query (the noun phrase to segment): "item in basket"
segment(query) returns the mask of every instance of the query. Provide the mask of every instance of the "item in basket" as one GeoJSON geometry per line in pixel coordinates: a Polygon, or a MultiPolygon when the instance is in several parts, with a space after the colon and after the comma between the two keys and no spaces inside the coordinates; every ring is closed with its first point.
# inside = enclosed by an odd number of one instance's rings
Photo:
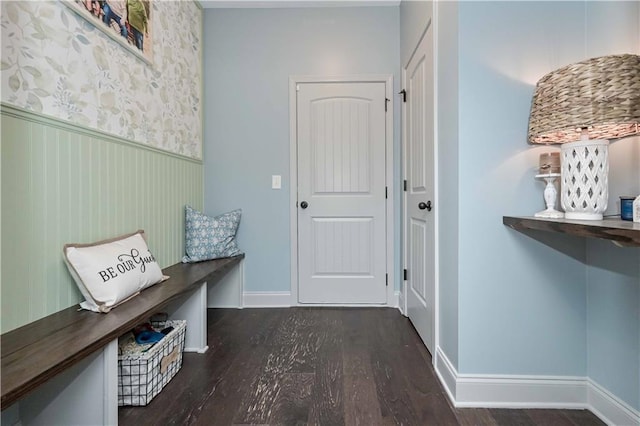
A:
{"type": "Polygon", "coordinates": [[[132,331],[135,337],[136,343],[143,345],[155,343],[159,342],[165,335],[165,333],[161,333],[157,331],[153,327],[150,323],[145,323],[135,327],[132,331]]]}
{"type": "Polygon", "coordinates": [[[132,331],[134,335],[137,335],[144,331],[155,331],[151,324],[147,322],[136,326],[132,331]]]}
{"type": "Polygon", "coordinates": [[[135,340],[135,337],[131,331],[122,336],[118,340],[118,351],[119,355],[131,355],[140,354],[144,352],[154,345],[153,344],[143,345],[138,344],[135,340]]]}
{"type": "Polygon", "coordinates": [[[143,344],[157,343],[165,337],[165,334],[158,332],[145,330],[135,335],[135,339],[138,344],[145,345],[143,344]]]}
{"type": "Polygon", "coordinates": [[[131,350],[130,353],[144,353],[151,349],[154,345],[162,340],[173,328],[170,326],[166,327],[161,331],[159,333],[158,329],[153,327],[151,323],[147,322],[134,327],[130,334],[135,343],[133,344],[138,346],[138,350],[131,350]]]}

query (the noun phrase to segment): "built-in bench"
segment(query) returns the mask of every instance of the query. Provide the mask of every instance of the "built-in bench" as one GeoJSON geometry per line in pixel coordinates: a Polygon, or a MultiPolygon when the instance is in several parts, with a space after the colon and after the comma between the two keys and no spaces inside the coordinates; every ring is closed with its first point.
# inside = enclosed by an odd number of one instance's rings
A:
{"type": "Polygon", "coordinates": [[[185,351],[202,352],[207,350],[206,331],[207,286],[217,283],[233,268],[241,263],[244,255],[190,264],[179,263],[162,270],[170,279],[145,290],[135,297],[106,314],[78,310],[76,305],[1,335],[1,405],[4,421],[19,420],[23,424],[117,424],[117,339],[157,312],[168,312],[171,319],[187,319],[185,351]]]}

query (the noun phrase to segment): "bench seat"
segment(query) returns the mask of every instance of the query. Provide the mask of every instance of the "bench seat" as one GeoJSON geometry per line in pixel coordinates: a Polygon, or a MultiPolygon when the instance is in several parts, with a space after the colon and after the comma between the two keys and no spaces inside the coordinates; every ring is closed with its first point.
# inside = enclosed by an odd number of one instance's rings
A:
{"type": "Polygon", "coordinates": [[[75,306],[63,310],[6,333],[0,336],[1,360],[1,410],[5,409],[36,388],[93,353],[99,350],[140,323],[147,321],[151,315],[160,312],[170,304],[190,294],[204,282],[211,284],[220,280],[236,265],[244,258],[244,254],[233,257],[189,264],[178,263],[162,270],[164,274],[170,276],[168,280],[144,290],[137,296],[117,307],[107,314],[103,314],[80,310],[75,306]]]}

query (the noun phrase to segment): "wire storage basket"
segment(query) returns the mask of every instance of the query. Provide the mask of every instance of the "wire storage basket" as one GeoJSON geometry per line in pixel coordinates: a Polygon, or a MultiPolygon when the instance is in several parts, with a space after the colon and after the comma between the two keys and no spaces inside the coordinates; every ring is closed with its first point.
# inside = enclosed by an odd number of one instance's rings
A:
{"type": "Polygon", "coordinates": [[[186,335],[186,320],[169,320],[167,321],[151,321],[152,328],[160,330],[169,327],[174,327],[165,337],[147,350],[139,353],[118,355],[118,406],[144,406],[148,404],[177,373],[181,369],[186,335]]]}

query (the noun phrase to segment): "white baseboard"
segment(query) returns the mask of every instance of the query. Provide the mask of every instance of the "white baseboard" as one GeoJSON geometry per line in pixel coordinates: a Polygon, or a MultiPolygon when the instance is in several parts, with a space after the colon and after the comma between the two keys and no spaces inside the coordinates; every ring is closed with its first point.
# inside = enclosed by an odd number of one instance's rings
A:
{"type": "Polygon", "coordinates": [[[485,377],[459,377],[456,381],[456,406],[461,407],[519,408],[553,408],[576,409],[586,408],[586,379],[561,377],[556,378],[546,377],[542,378],[522,377],[485,377]]]}
{"type": "Polygon", "coordinates": [[[612,425],[640,425],[640,413],[587,377],[559,376],[468,375],[459,374],[439,346],[436,350],[435,370],[438,377],[455,407],[522,408],[588,409],[606,423],[612,425]]]}
{"type": "Polygon", "coordinates": [[[291,307],[291,296],[290,292],[251,292],[245,291],[243,295],[243,307],[248,308],[264,308],[287,307],[291,307]]]}
{"type": "Polygon", "coordinates": [[[591,411],[606,423],[610,425],[640,425],[640,411],[634,409],[619,399],[596,382],[588,378],[588,391],[587,400],[591,411]]]}
{"type": "Polygon", "coordinates": [[[435,361],[434,366],[436,374],[450,399],[455,405],[456,401],[456,389],[457,371],[443,352],[442,352],[440,346],[436,347],[435,361]]]}
{"type": "Polygon", "coordinates": [[[388,306],[389,307],[400,308],[400,292],[399,290],[395,290],[392,299],[389,301],[388,306]]]}
{"type": "Polygon", "coordinates": [[[208,345],[203,348],[191,347],[185,347],[183,350],[183,352],[195,353],[202,354],[206,353],[209,348],[209,346],[208,345]]]}
{"type": "Polygon", "coordinates": [[[404,297],[404,293],[400,291],[399,293],[398,291],[398,308],[402,315],[404,315],[406,318],[407,315],[404,308],[405,306],[404,297]]]}
{"type": "MultiPolygon", "coordinates": [[[[275,292],[255,292],[245,291],[243,294],[243,307],[248,308],[290,307],[292,306],[291,299],[291,293],[287,291],[275,292]]],[[[355,304],[304,304],[292,305],[295,306],[324,307],[360,307],[383,306],[398,308],[400,292],[396,291],[387,305],[355,304]]]]}

